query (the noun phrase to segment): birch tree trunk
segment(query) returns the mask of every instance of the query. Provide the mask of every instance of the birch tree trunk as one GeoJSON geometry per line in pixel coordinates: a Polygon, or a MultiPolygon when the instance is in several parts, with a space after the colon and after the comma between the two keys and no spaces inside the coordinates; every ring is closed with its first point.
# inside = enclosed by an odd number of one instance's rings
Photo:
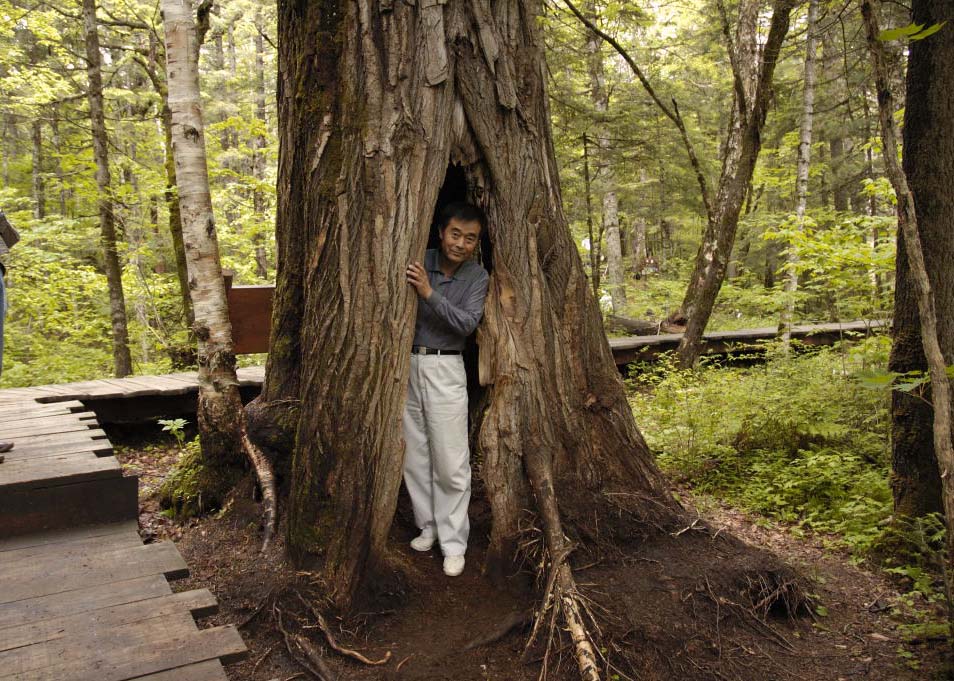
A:
{"type": "MultiPolygon", "coordinates": [[[[937,312],[937,333],[944,362],[949,366],[954,364],[954,197],[954,120],[951,116],[951,97],[954,92],[954,8],[951,3],[940,0],[917,0],[913,5],[912,21],[928,26],[947,21],[943,29],[927,39],[910,42],[903,133],[903,169],[909,183],[917,211],[918,233],[924,248],[924,259],[937,312]]],[[[942,511],[942,484],[935,452],[933,414],[930,406],[916,396],[894,390],[892,394],[892,483],[896,515],[914,517],[942,511]]],[[[894,337],[888,369],[901,373],[927,370],[921,319],[917,301],[915,274],[909,262],[909,243],[905,232],[899,229],[897,240],[896,281],[892,332],[894,337]]]]}
{"type": "Polygon", "coordinates": [[[529,508],[546,541],[554,587],[549,602],[573,636],[578,665],[585,678],[596,678],[577,608],[567,542],[629,542],[650,532],[650,522],[669,528],[680,515],[636,426],[602,328],[600,314],[564,217],[550,130],[537,0],[385,2],[362,0],[281,1],[279,5],[279,263],[269,360],[263,398],[254,408],[259,426],[269,436],[295,426],[287,542],[295,560],[320,572],[339,608],[353,603],[363,584],[387,562],[386,544],[401,482],[403,443],[400,435],[417,301],[403,274],[408,262],[422,258],[439,190],[449,163],[462,167],[470,198],[486,209],[494,267],[479,335],[479,374],[486,391],[472,413],[485,487],[494,518],[486,567],[492,576],[512,567],[529,508]]]}
{"type": "Polygon", "coordinates": [[[94,159],[96,166],[96,178],[98,189],[98,207],[104,263],[110,301],[114,368],[114,373],[118,378],[132,374],[131,354],[128,345],[127,317],[122,281],[122,270],[119,259],[113,209],[108,151],[108,142],[103,101],[102,62],[99,42],[95,0],[83,0],[83,10],[88,81],[88,94],[94,159]]]}
{"type": "MultiPolygon", "coordinates": [[[[808,196],[808,186],[811,157],[812,133],[816,77],[815,70],[817,46],[815,34],[818,10],[818,0],[809,0],[806,24],[806,51],[804,67],[803,103],[800,130],[796,176],[796,204],[795,209],[796,229],[800,232],[804,230],[805,214],[808,196]]],[[[798,286],[798,258],[794,248],[794,244],[790,244],[786,252],[786,265],[784,291],[786,296],[785,305],[780,321],[781,338],[785,348],[789,347],[791,339],[791,331],[795,313],[795,296],[798,286]]]]}
{"type": "MultiPolygon", "coordinates": [[[[265,89],[264,40],[263,35],[264,27],[260,10],[256,10],[254,22],[256,30],[254,41],[255,49],[255,92],[256,114],[261,126],[266,126],[266,94],[265,89]]],[[[257,135],[253,142],[255,149],[253,153],[253,176],[259,182],[264,182],[266,161],[265,154],[266,141],[264,135],[257,135]]],[[[252,240],[255,245],[256,274],[261,279],[268,279],[268,262],[264,242],[264,234],[257,228],[252,240]]],[[[260,187],[256,187],[253,193],[253,209],[260,222],[265,212],[265,200],[264,193],[260,187]]]]}
{"type": "Polygon", "coordinates": [[[231,486],[241,465],[242,404],[239,396],[225,288],[221,268],[208,180],[197,68],[195,61],[197,38],[189,0],[164,0],[161,5],[165,32],[165,48],[172,148],[181,214],[185,257],[188,265],[189,283],[195,319],[193,329],[198,341],[199,400],[197,413],[203,463],[208,470],[207,493],[219,501],[231,486]]]}

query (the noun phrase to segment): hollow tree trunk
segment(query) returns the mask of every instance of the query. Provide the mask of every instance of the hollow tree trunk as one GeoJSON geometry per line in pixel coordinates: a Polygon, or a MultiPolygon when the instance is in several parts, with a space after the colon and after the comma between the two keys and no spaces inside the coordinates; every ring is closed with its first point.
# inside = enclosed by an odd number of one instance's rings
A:
{"type": "MultiPolygon", "coordinates": [[[[494,265],[480,338],[479,375],[487,390],[475,422],[484,478],[493,516],[487,567],[493,575],[512,565],[525,509],[536,509],[562,590],[573,578],[561,558],[565,534],[585,544],[596,539],[625,542],[637,537],[648,519],[666,524],[678,514],[633,419],[601,325],[600,314],[563,215],[546,99],[538,1],[383,3],[360,0],[285,2],[279,4],[279,264],[269,362],[258,414],[276,433],[297,420],[287,539],[292,555],[301,563],[315,557],[338,606],[348,607],[367,575],[386,560],[385,546],[400,486],[403,443],[400,434],[417,300],[404,278],[406,263],[422,257],[438,194],[449,162],[462,165],[471,197],[487,210],[494,265]]],[[[571,607],[563,614],[568,627],[574,627],[571,607]]]]}
{"type": "MultiPolygon", "coordinates": [[[[788,31],[793,0],[775,0],[769,32],[762,50],[754,88],[746,87],[747,69],[741,64],[747,53],[743,50],[730,50],[735,82],[736,115],[741,121],[730,132],[714,206],[710,214],[679,315],[686,320],[686,328],[677,350],[678,361],[683,366],[692,366],[699,355],[702,337],[724,279],[735,238],[739,217],[761,148],[761,137],[770,101],[774,71],[784,39],[788,31]]],[[[728,35],[728,26],[723,7],[723,31],[728,35]]]]}
{"type": "MultiPolygon", "coordinates": [[[[796,173],[796,185],[795,228],[800,232],[804,230],[805,213],[807,206],[809,173],[811,161],[812,130],[813,124],[815,88],[816,38],[815,34],[818,10],[818,0],[809,0],[808,11],[806,22],[806,49],[804,67],[803,99],[796,173]]],[[[795,297],[798,286],[798,275],[797,268],[799,263],[794,243],[790,243],[786,253],[786,267],[784,289],[786,295],[785,306],[780,319],[780,328],[785,349],[789,347],[795,314],[795,297]]]]}
{"type": "Polygon", "coordinates": [[[118,378],[132,374],[131,354],[128,345],[128,330],[122,279],[122,271],[118,255],[111,189],[107,132],[105,122],[101,65],[102,61],[98,35],[95,0],[83,0],[83,9],[88,82],[88,96],[98,195],[98,209],[101,232],[101,239],[110,303],[113,349],[114,373],[118,378]]]}
{"type": "MultiPolygon", "coordinates": [[[[954,41],[950,35],[954,23],[954,8],[951,3],[938,0],[915,0],[912,21],[928,26],[948,21],[940,32],[926,39],[910,42],[903,135],[903,163],[917,209],[918,229],[924,248],[924,257],[937,311],[937,332],[946,365],[954,364],[954,229],[954,198],[950,192],[954,181],[954,120],[950,115],[951,94],[954,90],[954,41]]],[[[896,391],[892,395],[892,483],[896,511],[899,515],[918,516],[942,510],[941,485],[933,440],[933,415],[931,407],[915,396],[896,391]]],[[[892,348],[889,365],[892,372],[927,371],[916,293],[904,236],[899,228],[897,244],[896,277],[892,348]]]]}

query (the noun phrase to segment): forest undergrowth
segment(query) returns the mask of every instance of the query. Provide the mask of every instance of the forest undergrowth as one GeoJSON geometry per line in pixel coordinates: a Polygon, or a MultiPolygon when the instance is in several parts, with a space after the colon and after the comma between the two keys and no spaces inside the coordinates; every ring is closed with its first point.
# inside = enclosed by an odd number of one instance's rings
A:
{"type": "MultiPolygon", "coordinates": [[[[854,562],[882,569],[895,578],[902,595],[891,603],[880,604],[908,622],[901,629],[908,643],[939,642],[947,639],[943,565],[944,528],[940,516],[914,520],[893,517],[890,483],[890,388],[882,381],[891,339],[876,335],[862,342],[787,354],[779,344],[766,347],[766,362],[729,366],[708,360],[692,371],[677,370],[669,357],[634,367],[628,380],[633,411],[661,467],[698,508],[729,506],[755,516],[757,523],[779,526],[791,535],[818,543],[854,562]]],[[[914,665],[918,664],[903,646],[898,654],[914,665]]]]}

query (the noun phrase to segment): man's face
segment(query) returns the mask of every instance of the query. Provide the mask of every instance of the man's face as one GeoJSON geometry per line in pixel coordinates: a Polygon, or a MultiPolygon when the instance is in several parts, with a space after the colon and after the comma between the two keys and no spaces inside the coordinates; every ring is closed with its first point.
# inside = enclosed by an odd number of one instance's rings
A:
{"type": "Polygon", "coordinates": [[[441,252],[446,259],[455,265],[459,265],[471,258],[479,241],[480,231],[480,223],[476,221],[461,221],[456,218],[452,218],[440,233],[441,252]]]}

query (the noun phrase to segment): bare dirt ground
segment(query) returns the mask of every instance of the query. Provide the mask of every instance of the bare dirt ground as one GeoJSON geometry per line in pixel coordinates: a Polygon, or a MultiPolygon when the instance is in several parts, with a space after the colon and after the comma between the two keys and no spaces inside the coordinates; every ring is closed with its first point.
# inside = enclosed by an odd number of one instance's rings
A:
{"type": "MultiPolygon", "coordinates": [[[[946,678],[940,642],[906,643],[899,629],[906,621],[894,608],[900,593],[885,576],[859,567],[818,539],[805,539],[729,508],[709,502],[698,523],[676,536],[660,536],[612,556],[580,557],[575,573],[601,628],[600,649],[606,660],[605,679],[752,681],[932,680],[946,678]],[[773,554],[807,579],[795,585],[785,569],[772,574],[773,554]],[[795,596],[810,595],[811,607],[795,601],[795,596]]],[[[345,680],[528,681],[540,678],[545,638],[524,652],[530,629],[527,616],[536,604],[530,592],[531,574],[516,575],[500,589],[480,575],[489,516],[478,490],[472,505],[472,540],[465,574],[453,580],[442,575],[440,553],[418,554],[407,546],[415,531],[403,496],[392,532],[393,563],[401,577],[372,585],[375,606],[344,621],[328,616],[325,627],[339,647],[351,649],[382,665],[370,666],[332,650],[327,635],[297,593],[319,600],[322,595],[309,574],[296,572],[285,559],[280,539],[265,555],[260,554],[260,508],[251,499],[251,483],[241,486],[225,509],[213,515],[178,525],[160,514],[152,494],[175,455],[175,448],[130,442],[117,453],[127,471],[142,474],[140,527],[145,540],[174,540],[191,568],[191,578],[174,583],[174,589],[208,588],[217,596],[221,609],[206,624],[238,624],[251,653],[245,662],[226,668],[231,680],[261,681],[321,678],[306,671],[298,662],[309,647],[321,676],[345,680]]],[[[569,646],[556,630],[548,659],[548,679],[578,679],[569,646]]]]}

